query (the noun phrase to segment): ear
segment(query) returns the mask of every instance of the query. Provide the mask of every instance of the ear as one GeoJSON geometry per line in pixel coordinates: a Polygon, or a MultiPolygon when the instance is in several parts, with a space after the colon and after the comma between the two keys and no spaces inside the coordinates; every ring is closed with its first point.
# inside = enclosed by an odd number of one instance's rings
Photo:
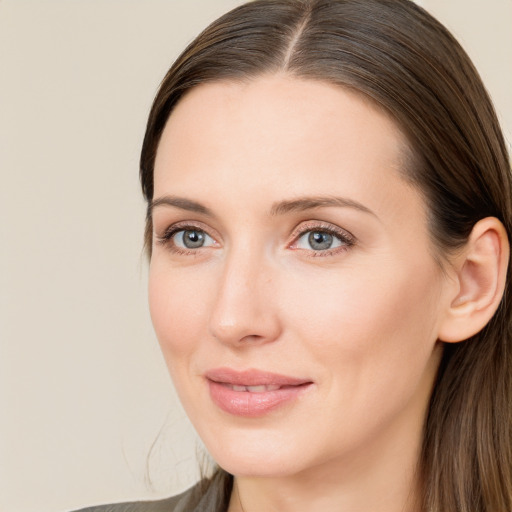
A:
{"type": "Polygon", "coordinates": [[[450,298],[449,306],[440,326],[438,337],[441,341],[450,342],[457,342],[465,340],[482,330],[496,312],[504,292],[510,251],[508,238],[504,226],[497,218],[489,217],[476,223],[465,246],[462,251],[455,259],[454,268],[457,287],[450,298]]]}

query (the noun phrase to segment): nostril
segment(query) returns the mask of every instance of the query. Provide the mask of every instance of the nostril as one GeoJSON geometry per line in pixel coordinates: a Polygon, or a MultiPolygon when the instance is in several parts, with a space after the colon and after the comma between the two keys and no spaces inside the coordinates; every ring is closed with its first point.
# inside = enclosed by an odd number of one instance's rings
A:
{"type": "Polygon", "coordinates": [[[270,315],[266,315],[264,321],[256,316],[245,319],[240,318],[238,322],[222,323],[211,321],[210,331],[213,338],[222,343],[239,346],[251,345],[273,341],[278,338],[280,330],[278,320],[270,315]]]}

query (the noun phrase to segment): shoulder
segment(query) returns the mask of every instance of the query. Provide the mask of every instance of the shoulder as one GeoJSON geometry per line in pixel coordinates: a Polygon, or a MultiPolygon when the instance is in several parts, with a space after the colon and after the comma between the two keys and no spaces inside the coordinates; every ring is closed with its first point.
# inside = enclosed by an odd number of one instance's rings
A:
{"type": "Polygon", "coordinates": [[[188,490],[179,495],[168,498],[162,500],[129,502],[89,507],[75,512],[227,512],[232,485],[232,476],[222,470],[218,470],[211,479],[203,480],[188,490]]]}

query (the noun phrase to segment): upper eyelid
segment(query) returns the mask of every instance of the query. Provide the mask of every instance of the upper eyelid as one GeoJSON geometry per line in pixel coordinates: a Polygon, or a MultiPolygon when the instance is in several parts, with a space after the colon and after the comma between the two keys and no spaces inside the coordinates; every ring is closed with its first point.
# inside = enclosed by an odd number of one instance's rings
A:
{"type": "Polygon", "coordinates": [[[304,221],[294,228],[292,233],[293,243],[301,236],[308,232],[317,230],[331,233],[351,242],[351,243],[355,243],[357,239],[351,232],[332,223],[324,221],[315,221],[312,220],[308,221],[304,221]]]}
{"type": "Polygon", "coordinates": [[[190,229],[196,229],[204,232],[209,236],[215,239],[219,238],[217,237],[217,231],[213,229],[209,226],[199,221],[180,221],[173,223],[169,224],[163,231],[161,236],[165,236],[169,234],[173,234],[180,231],[190,229]]]}

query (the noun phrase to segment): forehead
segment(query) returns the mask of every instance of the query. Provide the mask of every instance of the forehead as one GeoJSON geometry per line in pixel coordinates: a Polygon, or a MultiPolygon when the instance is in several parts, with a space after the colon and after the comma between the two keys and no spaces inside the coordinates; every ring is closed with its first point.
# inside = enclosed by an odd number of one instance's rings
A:
{"type": "Polygon", "coordinates": [[[199,85],[187,92],[174,109],[163,133],[173,137],[181,135],[190,139],[201,137],[201,132],[209,131],[229,135],[233,130],[238,135],[248,134],[252,137],[260,136],[272,145],[282,144],[294,136],[309,136],[312,144],[319,138],[325,139],[329,134],[339,141],[350,131],[352,136],[364,135],[370,124],[373,132],[379,132],[383,135],[376,142],[390,141],[394,144],[398,143],[404,148],[408,146],[406,138],[390,115],[373,100],[356,91],[318,80],[310,80],[280,74],[263,76],[243,81],[221,81],[199,85]],[[276,130],[283,129],[278,140],[271,138],[270,126],[276,130]]]}
{"type": "Polygon", "coordinates": [[[163,132],[155,163],[155,198],[161,193],[181,193],[181,187],[188,193],[194,186],[197,193],[207,196],[206,191],[214,189],[224,197],[232,191],[238,195],[247,190],[284,195],[322,194],[334,187],[342,188],[337,193],[358,196],[370,183],[377,191],[399,182],[401,187],[407,185],[400,177],[404,169],[408,146],[406,138],[390,116],[361,95],[343,88],[324,82],[278,75],[266,76],[243,82],[217,82],[198,86],[185,95],[175,108],[163,132]]]}

